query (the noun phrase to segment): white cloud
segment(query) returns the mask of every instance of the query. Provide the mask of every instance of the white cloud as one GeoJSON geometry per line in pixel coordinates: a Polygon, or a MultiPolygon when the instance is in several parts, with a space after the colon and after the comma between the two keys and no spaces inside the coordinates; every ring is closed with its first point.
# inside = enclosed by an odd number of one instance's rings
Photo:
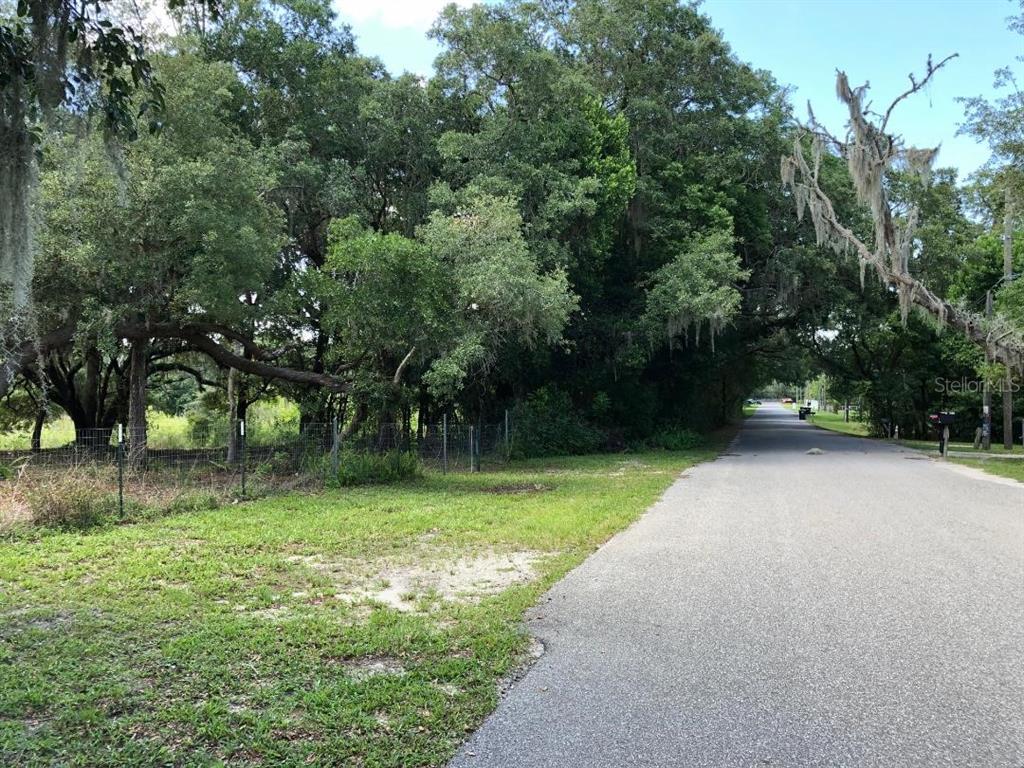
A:
{"type": "MultiPolygon", "coordinates": [[[[432,24],[442,9],[449,4],[449,0],[334,0],[334,7],[344,21],[356,26],[367,23],[377,23],[385,27],[395,29],[406,28],[426,31],[432,24]]],[[[455,0],[455,4],[461,7],[467,7],[473,4],[473,0],[455,0]]]]}

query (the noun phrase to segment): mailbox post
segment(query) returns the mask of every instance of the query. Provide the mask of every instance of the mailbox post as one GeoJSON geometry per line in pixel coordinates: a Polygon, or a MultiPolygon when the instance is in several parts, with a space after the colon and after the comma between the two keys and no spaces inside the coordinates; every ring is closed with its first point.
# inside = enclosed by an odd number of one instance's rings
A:
{"type": "Polygon", "coordinates": [[[950,426],[955,422],[956,412],[940,412],[929,416],[929,420],[932,425],[939,433],[939,451],[941,456],[946,457],[948,454],[948,447],[950,435],[950,426]]]}

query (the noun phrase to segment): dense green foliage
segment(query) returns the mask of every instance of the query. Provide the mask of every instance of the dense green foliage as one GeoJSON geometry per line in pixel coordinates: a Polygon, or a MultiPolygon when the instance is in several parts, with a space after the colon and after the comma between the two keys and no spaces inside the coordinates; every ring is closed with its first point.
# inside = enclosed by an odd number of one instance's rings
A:
{"type": "MultiPolygon", "coordinates": [[[[923,433],[927,411],[941,404],[933,380],[976,376],[983,367],[977,351],[915,317],[904,326],[886,289],[860,285],[856,266],[823,252],[779,182],[779,155],[790,150],[795,125],[784,93],[769,75],[740,61],[697,8],[667,0],[505,2],[443,11],[430,33],[442,48],[430,80],[388,73],[378,60],[364,56],[325,0],[299,4],[241,0],[221,5],[215,19],[200,6],[179,9],[181,35],[151,42],[146,64],[159,83],[160,133],[112,144],[97,116],[59,104],[42,124],[38,242],[32,297],[38,339],[21,361],[0,426],[35,431],[65,412],[79,432],[130,421],[130,440],[145,434],[146,406],[225,426],[258,402],[281,397],[299,406],[298,425],[339,419],[347,435],[397,423],[410,432],[441,420],[495,423],[506,409],[518,409],[518,451],[545,453],[625,446],[684,429],[704,431],[737,416],[744,396],[766,380],[798,381],[823,371],[871,416],[923,433]]],[[[1017,100],[968,102],[968,129],[992,143],[994,163],[965,189],[950,170],[935,172],[929,185],[897,171],[889,181],[892,199],[922,211],[912,271],[936,292],[974,307],[1000,275],[1000,216],[1018,164],[1017,100]]],[[[828,155],[823,179],[842,219],[867,237],[871,224],[852,194],[847,168],[828,155]]],[[[1004,315],[1024,322],[1019,283],[1001,289],[995,301],[1004,315]]],[[[140,113],[152,107],[141,90],[134,101],[140,113]]]]}
{"type": "Polygon", "coordinates": [[[395,450],[382,454],[369,454],[364,452],[346,451],[339,456],[339,471],[334,481],[340,487],[392,483],[413,479],[420,475],[421,470],[417,454],[395,450]]]}
{"type": "Polygon", "coordinates": [[[574,406],[568,394],[552,386],[545,386],[533,392],[511,412],[515,427],[511,453],[516,457],[590,453],[600,448],[604,439],[601,431],[586,421],[584,416],[574,406]]]}

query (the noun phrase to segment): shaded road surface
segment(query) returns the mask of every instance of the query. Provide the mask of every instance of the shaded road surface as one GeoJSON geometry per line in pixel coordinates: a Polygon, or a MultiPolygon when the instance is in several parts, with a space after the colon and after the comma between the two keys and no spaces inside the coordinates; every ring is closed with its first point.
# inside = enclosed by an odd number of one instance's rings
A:
{"type": "Polygon", "coordinates": [[[987,481],[893,447],[815,429],[772,403],[747,421],[732,454],[696,468],[676,482],[656,506],[559,583],[529,616],[530,628],[547,651],[455,758],[454,767],[591,768],[630,766],[728,767],[883,766],[1022,768],[1024,755],[1024,486],[987,481]]]}

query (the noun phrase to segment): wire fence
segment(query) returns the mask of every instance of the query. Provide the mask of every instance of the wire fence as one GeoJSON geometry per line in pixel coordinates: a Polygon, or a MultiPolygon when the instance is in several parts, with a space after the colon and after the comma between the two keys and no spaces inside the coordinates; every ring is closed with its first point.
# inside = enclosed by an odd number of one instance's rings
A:
{"type": "Polygon", "coordinates": [[[63,445],[35,450],[0,450],[0,465],[19,473],[53,473],[74,469],[108,469],[117,472],[118,493],[123,493],[125,483],[173,481],[178,487],[239,486],[243,496],[254,481],[265,485],[277,478],[301,478],[326,481],[337,477],[344,465],[358,455],[379,455],[400,452],[416,455],[423,466],[442,472],[471,472],[506,462],[510,456],[512,433],[508,414],[502,423],[474,425],[447,421],[421,425],[415,429],[391,423],[346,436],[339,423],[305,423],[299,429],[237,421],[233,426],[201,424],[166,435],[156,430],[135,439],[122,424],[108,429],[80,429],[63,445]]]}

